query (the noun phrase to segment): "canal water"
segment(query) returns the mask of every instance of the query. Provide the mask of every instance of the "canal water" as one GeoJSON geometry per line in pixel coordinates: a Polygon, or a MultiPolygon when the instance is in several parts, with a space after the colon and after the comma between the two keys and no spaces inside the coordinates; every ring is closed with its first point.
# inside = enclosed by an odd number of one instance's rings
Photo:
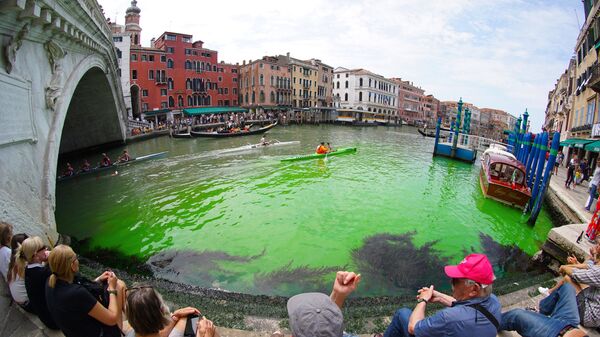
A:
{"type": "MultiPolygon", "coordinates": [[[[303,291],[327,291],[336,270],[355,270],[363,275],[358,296],[411,294],[420,286],[434,284],[444,288],[448,285],[442,266],[447,263],[457,263],[469,252],[483,252],[491,257],[499,280],[522,267],[524,259],[537,251],[552,226],[548,213],[542,210],[536,225],[530,227],[520,210],[483,198],[478,181],[479,162],[472,165],[432,156],[433,139],[420,136],[414,128],[371,127],[357,128],[324,125],[276,127],[268,133],[268,138],[283,141],[297,140],[300,144],[228,153],[223,150],[260,141],[260,136],[223,139],[173,139],[161,137],[126,146],[133,157],[169,150],[165,158],[132,164],[118,170],[58,183],[56,219],[59,232],[87,241],[89,247],[110,249],[146,260],[156,275],[179,282],[246,293],[288,295],[303,291]],[[279,162],[284,158],[313,152],[319,141],[331,142],[333,147],[357,146],[357,153],[316,160],[287,163],[279,162]]],[[[115,149],[108,154],[115,159],[122,149],[115,149]]],[[[89,161],[100,161],[98,155],[89,161]]]]}

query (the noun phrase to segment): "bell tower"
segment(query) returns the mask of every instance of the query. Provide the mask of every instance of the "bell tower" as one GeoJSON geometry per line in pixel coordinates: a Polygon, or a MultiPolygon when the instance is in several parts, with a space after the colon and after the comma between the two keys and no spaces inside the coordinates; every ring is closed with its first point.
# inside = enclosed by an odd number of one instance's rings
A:
{"type": "Polygon", "coordinates": [[[139,24],[140,20],[140,14],[141,10],[137,6],[137,0],[131,0],[131,6],[126,10],[125,23],[125,32],[131,33],[131,42],[132,46],[141,46],[141,32],[142,30],[139,24]]]}

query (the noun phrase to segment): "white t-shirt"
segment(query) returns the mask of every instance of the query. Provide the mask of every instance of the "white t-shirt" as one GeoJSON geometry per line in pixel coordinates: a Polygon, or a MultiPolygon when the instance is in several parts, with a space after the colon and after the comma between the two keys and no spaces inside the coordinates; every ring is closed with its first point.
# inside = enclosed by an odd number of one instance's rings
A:
{"type": "Polygon", "coordinates": [[[3,246],[0,249],[0,272],[2,275],[5,281],[7,280],[8,269],[9,267],[11,255],[11,250],[9,247],[3,246]]]}
{"type": "Polygon", "coordinates": [[[15,280],[9,284],[10,291],[11,295],[15,302],[19,303],[20,304],[24,304],[29,301],[28,296],[26,291],[24,279],[23,279],[17,274],[15,280]]]}
{"type": "Polygon", "coordinates": [[[595,185],[598,186],[600,182],[600,165],[597,167],[596,167],[595,171],[594,171],[592,179],[590,183],[591,185],[595,185]]]}

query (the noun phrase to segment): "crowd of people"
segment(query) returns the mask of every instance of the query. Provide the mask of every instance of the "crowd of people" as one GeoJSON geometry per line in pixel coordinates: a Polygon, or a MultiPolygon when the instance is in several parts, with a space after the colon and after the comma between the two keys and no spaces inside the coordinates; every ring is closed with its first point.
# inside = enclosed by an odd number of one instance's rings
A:
{"type": "MultiPolygon", "coordinates": [[[[68,245],[59,245],[50,250],[41,238],[20,234],[13,235],[12,225],[0,221],[0,287],[11,296],[16,305],[37,316],[50,329],[60,329],[66,337],[92,336],[115,337],[119,336],[136,337],[157,336],[184,337],[210,337],[219,335],[214,324],[203,316],[198,308],[187,307],[170,312],[158,291],[151,286],[142,284],[129,287],[109,269],[93,280],[80,276],[78,255],[68,245]]],[[[589,260],[581,262],[574,257],[569,257],[566,265],[559,267],[563,278],[551,289],[540,288],[540,292],[548,295],[540,303],[539,308],[515,309],[503,313],[499,299],[493,294],[494,270],[485,254],[469,254],[457,265],[446,266],[444,270],[452,286],[452,295],[439,292],[433,284],[417,290],[415,307],[398,309],[383,335],[387,337],[414,336],[462,336],[495,337],[500,330],[517,331],[522,337],[581,337],[587,334],[578,327],[600,327],[600,244],[590,250],[589,260]],[[427,306],[434,303],[445,307],[429,317],[427,306]]],[[[344,331],[342,308],[347,297],[356,290],[361,280],[361,274],[340,270],[335,277],[330,295],[318,293],[305,293],[291,297],[287,303],[290,329],[294,337],[347,337],[352,335],[344,331]]],[[[284,336],[277,331],[271,336],[284,336]]]]}

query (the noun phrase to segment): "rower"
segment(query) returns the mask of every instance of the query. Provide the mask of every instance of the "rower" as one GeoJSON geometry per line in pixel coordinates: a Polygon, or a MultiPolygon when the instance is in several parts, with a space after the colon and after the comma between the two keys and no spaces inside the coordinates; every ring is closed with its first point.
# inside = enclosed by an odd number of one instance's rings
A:
{"type": "Polygon", "coordinates": [[[65,164],[67,165],[66,169],[63,174],[63,176],[67,177],[69,176],[73,176],[74,174],[75,173],[73,168],[70,163],[65,164]]]}
{"type": "Polygon", "coordinates": [[[327,152],[330,153],[328,152],[333,152],[337,150],[334,150],[331,146],[329,142],[328,141],[326,148],[327,146],[327,152]]]}
{"type": "Polygon", "coordinates": [[[269,144],[270,143],[266,140],[266,136],[264,135],[263,135],[260,141],[260,144],[263,146],[268,146],[269,144]]]}
{"type": "Polygon", "coordinates": [[[102,159],[100,165],[102,167],[107,167],[112,165],[112,163],[110,159],[107,155],[106,153],[102,153],[103,158],[102,159]]]}
{"type": "Polygon", "coordinates": [[[131,159],[130,155],[129,155],[127,150],[124,150],[122,154],[118,159],[118,162],[127,162],[131,159]]]}
{"type": "Polygon", "coordinates": [[[318,146],[316,150],[316,154],[327,154],[329,152],[327,147],[326,147],[324,142],[321,142],[319,146],[318,146]]]}
{"type": "Polygon", "coordinates": [[[86,160],[83,161],[85,162],[81,165],[80,170],[82,172],[87,172],[91,170],[91,166],[89,162],[86,160]]]}

